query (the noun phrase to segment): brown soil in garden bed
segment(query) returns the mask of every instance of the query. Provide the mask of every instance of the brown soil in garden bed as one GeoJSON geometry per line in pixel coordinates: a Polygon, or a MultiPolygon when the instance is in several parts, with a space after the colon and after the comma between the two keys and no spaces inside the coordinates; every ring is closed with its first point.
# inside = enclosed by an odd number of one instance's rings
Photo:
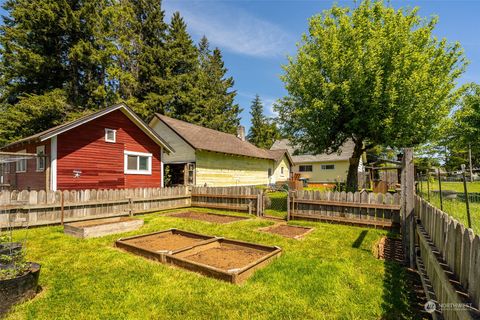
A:
{"type": "Polygon", "coordinates": [[[249,218],[226,215],[215,214],[211,213],[207,213],[191,211],[186,211],[188,212],[183,212],[171,214],[169,216],[180,218],[190,219],[203,221],[223,224],[238,221],[245,220],[249,218]]]}
{"type": "Polygon", "coordinates": [[[145,249],[153,251],[160,251],[167,250],[169,251],[177,249],[191,246],[197,243],[206,240],[202,238],[191,237],[186,235],[173,233],[161,233],[142,237],[124,240],[125,243],[139,247],[145,249]]]}
{"type": "Polygon", "coordinates": [[[314,230],[313,229],[313,228],[285,225],[281,224],[279,225],[275,225],[271,227],[260,229],[263,231],[280,235],[286,237],[298,239],[304,236],[308,233],[314,230]]]}
{"type": "Polygon", "coordinates": [[[253,263],[267,254],[267,252],[247,247],[231,244],[221,244],[221,246],[208,249],[192,255],[184,257],[185,259],[199,263],[208,265],[225,270],[235,269],[244,267],[251,263],[253,263]]]}

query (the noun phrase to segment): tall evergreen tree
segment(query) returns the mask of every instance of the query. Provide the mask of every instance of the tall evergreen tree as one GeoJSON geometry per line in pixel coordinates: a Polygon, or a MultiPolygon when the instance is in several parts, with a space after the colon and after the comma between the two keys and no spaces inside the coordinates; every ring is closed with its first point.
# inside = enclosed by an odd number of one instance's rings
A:
{"type": "Polygon", "coordinates": [[[104,80],[108,55],[99,39],[99,24],[101,20],[101,13],[107,5],[107,0],[66,0],[59,2],[44,0],[9,0],[3,6],[9,15],[2,18],[4,23],[0,28],[0,72],[2,76],[0,85],[3,89],[1,100],[8,103],[16,103],[23,94],[43,94],[55,89],[62,89],[66,90],[68,102],[83,108],[95,108],[108,103],[109,93],[104,80]]]}
{"type": "Polygon", "coordinates": [[[155,112],[164,111],[164,101],[160,98],[159,81],[166,78],[166,70],[167,58],[165,45],[167,34],[168,26],[165,21],[165,15],[161,5],[161,1],[141,0],[127,0],[133,4],[136,24],[135,32],[139,34],[140,37],[136,54],[138,61],[136,73],[135,75],[138,83],[134,96],[141,105],[142,110],[139,110],[146,120],[152,117],[155,112]]]}
{"type": "Polygon", "coordinates": [[[60,6],[56,2],[48,1],[8,0],[1,7],[9,14],[2,17],[4,23],[0,27],[0,86],[2,90],[1,99],[3,103],[17,103],[21,94],[41,94],[54,89],[63,87],[68,78],[68,70],[65,64],[68,54],[68,45],[65,35],[69,34],[73,21],[71,4],[60,6]]]}
{"type": "Polygon", "coordinates": [[[227,70],[224,66],[222,58],[221,52],[217,47],[211,52],[207,38],[203,37],[199,44],[199,54],[198,87],[200,95],[195,108],[187,118],[188,121],[199,124],[206,127],[225,132],[234,133],[239,124],[239,114],[241,111],[238,105],[234,103],[236,92],[232,90],[234,82],[232,77],[226,77],[227,70]]]}
{"type": "Polygon", "coordinates": [[[269,149],[271,147],[275,140],[279,138],[279,133],[277,128],[274,122],[266,117],[263,112],[263,104],[258,94],[257,94],[252,102],[251,107],[250,114],[252,118],[251,121],[251,126],[248,133],[247,138],[249,141],[258,147],[263,148],[269,149]]]}
{"type": "Polygon", "coordinates": [[[3,17],[4,23],[0,28],[0,110],[3,120],[7,119],[6,114],[17,114],[18,118],[7,117],[15,124],[5,126],[1,120],[0,144],[23,136],[31,131],[17,129],[37,123],[32,129],[40,131],[92,109],[97,109],[121,100],[125,101],[147,121],[157,112],[226,132],[234,133],[239,121],[240,108],[234,103],[233,78],[227,77],[220,49],[211,51],[206,38],[196,47],[187,31],[186,25],[178,12],[174,14],[169,24],[165,23],[160,0],[63,0],[59,1],[41,0],[7,0],[3,6],[9,16],[3,17]]]}
{"type": "Polygon", "coordinates": [[[146,94],[146,102],[149,108],[145,117],[150,118],[156,111],[185,121],[195,104],[197,94],[195,93],[196,77],[196,71],[198,67],[198,53],[196,47],[186,29],[186,25],[183,19],[177,11],[173,15],[167,30],[164,55],[165,72],[163,76],[159,76],[153,77],[155,88],[146,94]]]}

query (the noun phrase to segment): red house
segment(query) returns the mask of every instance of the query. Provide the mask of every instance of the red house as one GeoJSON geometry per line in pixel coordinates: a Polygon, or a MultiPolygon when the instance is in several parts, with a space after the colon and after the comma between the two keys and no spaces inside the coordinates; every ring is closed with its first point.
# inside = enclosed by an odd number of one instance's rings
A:
{"type": "Polygon", "coordinates": [[[135,114],[129,107],[122,103],[110,107],[68,123],[58,126],[15,142],[3,147],[1,151],[31,153],[37,154],[38,158],[30,160],[21,160],[6,166],[3,171],[3,183],[9,185],[11,189],[22,190],[26,189],[37,190],[111,189],[145,187],[159,187],[163,185],[163,173],[162,152],[173,152],[171,147],[154,131],[135,114]]]}

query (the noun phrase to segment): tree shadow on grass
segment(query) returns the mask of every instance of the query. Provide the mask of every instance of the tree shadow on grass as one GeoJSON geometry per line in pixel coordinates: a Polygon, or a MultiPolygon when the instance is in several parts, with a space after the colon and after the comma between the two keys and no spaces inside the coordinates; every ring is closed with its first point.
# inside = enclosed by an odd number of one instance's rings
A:
{"type": "Polygon", "coordinates": [[[403,260],[403,250],[402,243],[397,232],[388,232],[385,244],[385,248],[383,256],[384,260],[385,273],[384,277],[383,302],[382,307],[384,311],[381,319],[390,319],[394,320],[401,319],[431,319],[431,316],[424,310],[424,306],[427,300],[424,293],[418,273],[414,270],[407,268],[403,260]]]}

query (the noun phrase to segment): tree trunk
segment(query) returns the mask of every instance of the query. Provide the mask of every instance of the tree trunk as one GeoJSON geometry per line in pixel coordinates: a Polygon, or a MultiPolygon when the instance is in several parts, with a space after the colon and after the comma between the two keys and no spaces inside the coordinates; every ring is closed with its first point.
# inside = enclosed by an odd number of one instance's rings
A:
{"type": "Polygon", "coordinates": [[[351,158],[348,160],[350,160],[348,173],[347,178],[346,186],[347,192],[356,192],[358,189],[358,170],[360,159],[362,155],[363,151],[363,141],[356,141],[355,144],[354,151],[351,158]]]}

